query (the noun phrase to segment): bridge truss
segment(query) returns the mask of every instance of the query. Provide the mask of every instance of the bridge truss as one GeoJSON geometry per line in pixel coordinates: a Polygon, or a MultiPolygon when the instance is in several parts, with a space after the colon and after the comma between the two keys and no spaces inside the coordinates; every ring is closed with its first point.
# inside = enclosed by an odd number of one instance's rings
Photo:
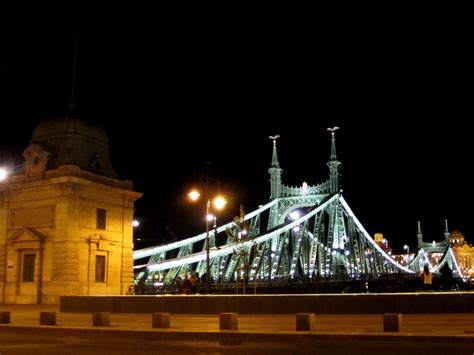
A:
{"type": "MultiPolygon", "coordinates": [[[[210,278],[213,283],[227,283],[240,279],[278,281],[294,278],[348,278],[359,279],[400,272],[413,273],[414,271],[399,264],[380,247],[366,231],[354,214],[340,192],[339,183],[339,161],[336,160],[335,129],[330,129],[332,135],[331,148],[331,158],[328,163],[329,171],[329,180],[317,185],[309,186],[305,183],[300,187],[283,186],[281,178],[282,171],[278,161],[276,145],[277,136],[273,137],[273,147],[272,164],[269,170],[271,195],[269,203],[248,214],[242,215],[231,222],[216,228],[209,233],[210,249],[209,253],[210,269],[210,278]]],[[[207,269],[206,232],[196,236],[176,242],[134,251],[134,260],[145,260],[136,267],[136,279],[157,279],[165,284],[173,284],[178,277],[183,277],[192,271],[196,271],[201,275],[205,274],[207,269]]]]}
{"type": "MultiPolygon", "coordinates": [[[[279,280],[298,277],[345,278],[353,278],[376,277],[382,274],[400,272],[412,273],[412,271],[399,264],[377,245],[355,216],[342,196],[338,193],[325,197],[318,205],[309,206],[305,214],[293,221],[289,216],[279,216],[284,221],[275,227],[271,226],[262,232],[262,221],[271,219],[272,208],[283,205],[290,205],[298,199],[292,198],[276,199],[257,210],[237,220],[220,227],[210,233],[211,242],[210,261],[211,280],[216,283],[224,283],[247,277],[251,280],[279,280]],[[215,241],[223,239],[226,243],[219,245],[215,241]],[[242,234],[243,229],[247,231],[246,236],[242,234]],[[234,235],[241,236],[235,239],[234,235]]],[[[193,252],[197,245],[205,241],[206,234],[200,235],[177,242],[140,250],[134,253],[134,258],[139,259],[149,258],[147,263],[135,267],[142,272],[137,273],[138,278],[145,276],[157,278],[167,284],[173,283],[178,276],[184,276],[192,270],[204,275],[206,268],[206,252],[204,244],[199,251],[193,252]],[[178,250],[177,257],[167,258],[168,253],[178,250]]]]}

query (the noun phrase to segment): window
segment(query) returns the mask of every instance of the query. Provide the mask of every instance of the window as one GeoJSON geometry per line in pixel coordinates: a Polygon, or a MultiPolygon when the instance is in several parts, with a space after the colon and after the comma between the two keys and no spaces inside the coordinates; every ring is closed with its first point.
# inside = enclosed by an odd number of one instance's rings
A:
{"type": "Polygon", "coordinates": [[[97,223],[96,228],[99,229],[105,230],[106,228],[106,211],[105,209],[97,208],[97,223]]]}
{"type": "Polygon", "coordinates": [[[32,282],[34,281],[35,261],[35,254],[24,254],[23,260],[22,281],[25,282],[32,282]]]}
{"type": "Polygon", "coordinates": [[[105,282],[106,264],[106,257],[103,255],[96,255],[96,267],[95,278],[95,282],[105,282]]]}

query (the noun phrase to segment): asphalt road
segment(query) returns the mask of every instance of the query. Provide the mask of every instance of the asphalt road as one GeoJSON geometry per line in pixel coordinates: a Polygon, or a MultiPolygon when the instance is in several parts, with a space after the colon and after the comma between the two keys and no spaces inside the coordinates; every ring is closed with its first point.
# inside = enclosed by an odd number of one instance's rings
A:
{"type": "Polygon", "coordinates": [[[295,315],[239,315],[239,332],[220,332],[218,315],[171,315],[171,325],[169,329],[152,329],[150,314],[111,314],[111,327],[92,327],[92,315],[84,313],[59,313],[57,306],[36,306],[2,305],[1,309],[11,311],[11,324],[0,324],[0,354],[98,354],[102,355],[121,354],[333,354],[375,354],[379,355],[406,354],[474,354],[474,314],[415,314],[403,315],[401,333],[383,333],[382,315],[316,315],[316,330],[309,332],[295,332],[295,315]],[[39,326],[39,311],[57,311],[57,326],[39,326]]]}
{"type": "Polygon", "coordinates": [[[378,340],[342,340],[334,338],[325,340],[305,340],[297,339],[290,341],[283,337],[279,340],[267,341],[210,340],[189,339],[187,334],[183,334],[181,339],[158,339],[148,334],[144,335],[139,333],[133,336],[119,336],[115,334],[55,334],[54,330],[47,334],[33,331],[27,333],[10,330],[0,332],[0,355],[33,354],[98,354],[102,355],[123,354],[227,354],[374,354],[380,355],[403,354],[472,354],[474,350],[472,343],[456,343],[413,341],[388,341],[382,337],[378,340]]]}

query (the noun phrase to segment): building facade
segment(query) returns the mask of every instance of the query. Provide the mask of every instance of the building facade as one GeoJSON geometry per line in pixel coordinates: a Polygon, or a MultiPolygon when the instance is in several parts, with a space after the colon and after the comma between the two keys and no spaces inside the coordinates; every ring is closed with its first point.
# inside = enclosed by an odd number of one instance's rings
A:
{"type": "Polygon", "coordinates": [[[449,239],[450,244],[452,248],[453,252],[456,257],[459,266],[463,274],[472,282],[474,281],[474,246],[466,242],[464,236],[460,231],[455,230],[450,234],[449,239]]]}
{"type": "Polygon", "coordinates": [[[31,143],[24,151],[24,165],[20,172],[14,172],[0,183],[0,303],[35,304],[58,304],[60,295],[124,295],[133,281],[133,228],[134,202],[142,195],[134,191],[132,181],[118,180],[109,159],[107,134],[100,128],[74,117],[63,117],[45,121],[39,124],[33,132],[31,143]]]}

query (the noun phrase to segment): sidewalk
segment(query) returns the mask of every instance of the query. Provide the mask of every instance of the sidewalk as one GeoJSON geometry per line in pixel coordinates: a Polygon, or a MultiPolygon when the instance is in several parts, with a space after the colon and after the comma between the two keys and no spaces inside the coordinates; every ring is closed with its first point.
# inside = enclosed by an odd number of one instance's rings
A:
{"type": "MultiPolygon", "coordinates": [[[[474,343],[474,319],[472,314],[456,314],[445,314],[403,315],[401,333],[391,333],[383,332],[383,315],[316,315],[316,329],[312,331],[296,331],[296,324],[295,315],[239,315],[238,324],[239,332],[231,331],[226,333],[252,334],[294,335],[310,334],[319,336],[323,334],[335,336],[339,335],[380,336],[400,337],[413,336],[445,337],[464,338],[468,341],[474,343]]],[[[30,329],[35,328],[60,330],[65,329],[80,331],[125,333],[129,331],[134,332],[155,333],[164,332],[170,336],[173,332],[181,334],[185,332],[199,333],[201,337],[206,333],[220,334],[218,315],[170,315],[170,328],[164,329],[151,328],[151,314],[110,314],[110,327],[92,327],[92,313],[59,313],[59,306],[51,305],[0,305],[0,311],[11,311],[11,324],[0,324],[0,328],[30,329]],[[39,326],[39,312],[56,312],[56,326],[39,326]]]]}

